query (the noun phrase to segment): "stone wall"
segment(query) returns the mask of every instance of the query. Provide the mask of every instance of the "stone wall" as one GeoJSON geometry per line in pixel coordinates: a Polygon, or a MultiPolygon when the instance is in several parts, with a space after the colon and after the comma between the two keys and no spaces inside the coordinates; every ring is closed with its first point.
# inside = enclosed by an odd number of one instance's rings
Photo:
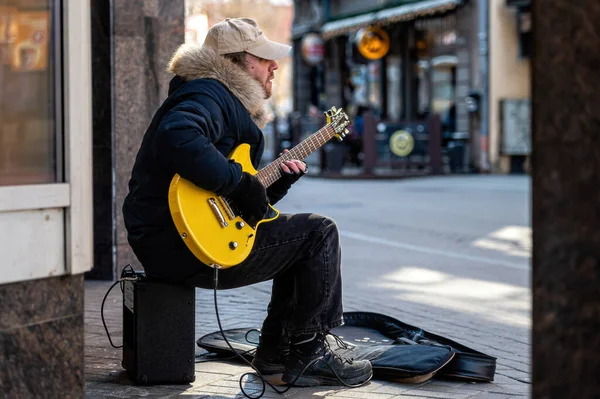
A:
{"type": "Polygon", "coordinates": [[[94,83],[94,209],[95,261],[94,268],[87,276],[93,278],[114,279],[128,262],[139,267],[138,262],[128,245],[121,210],[134,161],[144,133],[154,113],[166,97],[171,76],[166,69],[170,58],[174,52],[184,41],[184,0],[92,0],[93,75],[94,83]]]}
{"type": "Polygon", "coordinates": [[[79,398],[84,397],[84,347],[83,300],[84,288],[82,275],[75,275],[34,280],[10,284],[0,285],[0,398],[79,398]]]}
{"type": "Polygon", "coordinates": [[[600,382],[598,375],[600,368],[600,294],[600,113],[600,82],[598,50],[600,46],[600,3],[596,0],[581,0],[576,2],[557,0],[549,8],[547,2],[533,1],[533,19],[534,55],[532,65],[532,126],[533,148],[532,162],[533,292],[533,398],[600,398],[600,382]]]}
{"type": "Polygon", "coordinates": [[[174,52],[184,41],[184,0],[114,0],[114,95],[116,192],[117,236],[117,275],[127,263],[138,263],[127,242],[121,209],[125,197],[132,167],[143,136],[153,115],[167,95],[169,81],[172,76],[166,70],[170,58],[174,52]]]}

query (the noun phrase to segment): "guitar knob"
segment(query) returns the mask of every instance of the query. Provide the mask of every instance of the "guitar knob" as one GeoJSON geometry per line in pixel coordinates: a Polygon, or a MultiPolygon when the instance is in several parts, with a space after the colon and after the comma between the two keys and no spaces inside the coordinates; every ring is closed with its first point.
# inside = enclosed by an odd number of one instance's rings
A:
{"type": "Polygon", "coordinates": [[[236,223],[236,227],[239,231],[240,230],[245,226],[244,222],[239,221],[237,222],[236,223]]]}
{"type": "Polygon", "coordinates": [[[238,243],[233,241],[229,243],[229,246],[231,250],[235,250],[238,246],[238,243]]]}

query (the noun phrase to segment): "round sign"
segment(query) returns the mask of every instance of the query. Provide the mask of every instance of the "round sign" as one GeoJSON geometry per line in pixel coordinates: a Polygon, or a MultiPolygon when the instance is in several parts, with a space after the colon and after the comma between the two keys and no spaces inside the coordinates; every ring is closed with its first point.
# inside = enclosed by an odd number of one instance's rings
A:
{"type": "Polygon", "coordinates": [[[361,55],[370,60],[376,60],[381,58],[386,55],[390,47],[389,35],[382,29],[378,27],[367,27],[358,31],[356,38],[356,44],[361,55]]]}
{"type": "Polygon", "coordinates": [[[301,53],[304,60],[310,65],[315,65],[323,61],[325,54],[325,48],[324,43],[320,36],[314,33],[310,33],[305,35],[302,39],[301,44],[301,53]]]}
{"type": "Polygon", "coordinates": [[[404,130],[398,130],[391,135],[389,142],[392,153],[400,157],[406,156],[410,154],[414,148],[414,139],[412,135],[408,131],[404,130]]]}

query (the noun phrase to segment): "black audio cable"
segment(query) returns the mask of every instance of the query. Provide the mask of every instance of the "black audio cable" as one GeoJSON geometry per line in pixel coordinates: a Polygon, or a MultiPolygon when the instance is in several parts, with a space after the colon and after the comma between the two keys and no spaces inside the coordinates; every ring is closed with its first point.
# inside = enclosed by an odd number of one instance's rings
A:
{"type": "Polygon", "coordinates": [[[131,277],[135,277],[135,271],[131,265],[132,264],[127,264],[123,269],[121,273],[121,277],[114,283],[111,286],[107,291],[103,299],[101,306],[101,319],[109,341],[112,347],[117,348],[122,348],[124,345],[117,346],[113,343],[105,321],[103,311],[106,299],[111,291],[117,284],[121,283],[120,286],[121,292],[123,292],[123,281],[131,277]]]}
{"type": "MultiPolygon", "coordinates": [[[[257,350],[253,349],[242,352],[236,351],[228,340],[222,327],[218,309],[217,293],[218,285],[218,272],[219,268],[214,267],[214,287],[213,291],[215,312],[220,333],[227,345],[234,355],[227,359],[220,358],[207,360],[202,362],[231,359],[238,357],[245,363],[252,368],[261,381],[261,393],[257,396],[250,396],[245,390],[243,386],[244,377],[253,374],[253,372],[244,373],[239,380],[239,385],[243,395],[250,399],[258,399],[262,397],[266,390],[266,385],[269,385],[273,390],[279,394],[285,393],[293,387],[295,382],[304,374],[309,367],[323,359],[317,358],[310,362],[286,389],[280,390],[264,378],[264,376],[243,356],[257,350]]],[[[107,336],[112,347],[121,349],[123,345],[117,346],[113,343],[105,321],[103,311],[106,300],[109,294],[116,285],[121,283],[120,289],[123,293],[123,281],[137,278],[135,270],[128,264],[123,270],[121,274],[121,278],[111,285],[104,297],[101,306],[101,317],[107,336]]],[[[367,384],[369,380],[359,384],[348,384],[333,370],[329,364],[325,363],[343,386],[351,388],[359,387],[367,384]]],[[[250,342],[247,337],[248,332],[245,339],[250,342]]]]}
{"type": "MultiPolygon", "coordinates": [[[[245,358],[237,351],[233,347],[230,343],[225,334],[221,323],[218,308],[217,296],[218,280],[218,267],[214,267],[214,298],[215,312],[219,329],[224,340],[231,351],[245,363],[253,369],[255,374],[259,376],[262,384],[261,393],[257,396],[251,396],[247,394],[243,386],[243,381],[245,376],[254,374],[252,372],[244,373],[239,380],[239,385],[243,395],[250,399],[260,399],[264,394],[266,389],[266,385],[269,385],[276,393],[281,394],[285,393],[292,388],[297,380],[314,364],[323,360],[320,358],[315,359],[309,363],[286,389],[280,390],[271,383],[265,379],[263,375],[245,358]]],[[[370,380],[370,379],[360,384],[347,384],[335,371],[328,363],[325,363],[336,377],[341,384],[350,388],[355,388],[366,385],[370,380]]]]}

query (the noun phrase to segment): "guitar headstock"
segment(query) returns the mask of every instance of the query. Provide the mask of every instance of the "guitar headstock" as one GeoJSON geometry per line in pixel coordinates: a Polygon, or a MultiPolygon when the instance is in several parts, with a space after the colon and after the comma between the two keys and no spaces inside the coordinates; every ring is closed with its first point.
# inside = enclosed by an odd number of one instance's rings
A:
{"type": "Polygon", "coordinates": [[[332,107],[331,109],[325,112],[326,119],[327,123],[331,126],[335,133],[335,135],[339,141],[342,141],[345,135],[349,133],[348,129],[346,128],[350,123],[349,119],[346,113],[341,109],[336,109],[336,107],[332,107]]]}

